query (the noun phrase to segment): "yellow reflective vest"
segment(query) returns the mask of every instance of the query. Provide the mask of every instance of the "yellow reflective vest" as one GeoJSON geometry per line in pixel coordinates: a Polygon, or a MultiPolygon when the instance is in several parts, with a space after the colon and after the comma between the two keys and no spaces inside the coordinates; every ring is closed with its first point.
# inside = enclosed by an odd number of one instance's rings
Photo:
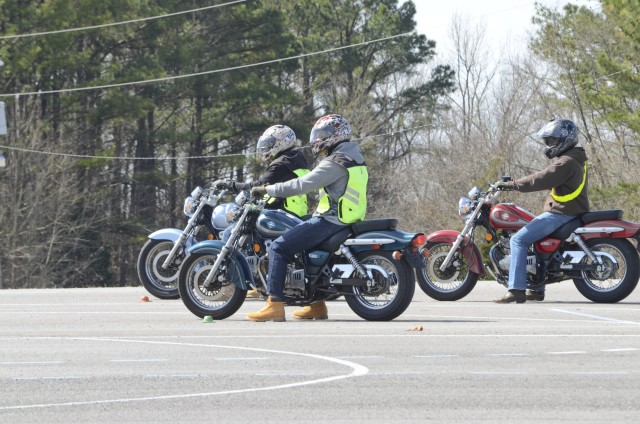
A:
{"type": "MultiPolygon", "coordinates": [[[[337,210],[338,219],[345,224],[349,224],[361,221],[365,219],[367,204],[366,192],[368,180],[368,173],[366,164],[360,164],[343,155],[337,155],[328,156],[328,159],[346,168],[349,174],[347,186],[342,196],[338,199],[337,210]]],[[[324,188],[320,190],[320,200],[316,212],[321,214],[329,211],[331,207],[329,196],[324,188]]]]}

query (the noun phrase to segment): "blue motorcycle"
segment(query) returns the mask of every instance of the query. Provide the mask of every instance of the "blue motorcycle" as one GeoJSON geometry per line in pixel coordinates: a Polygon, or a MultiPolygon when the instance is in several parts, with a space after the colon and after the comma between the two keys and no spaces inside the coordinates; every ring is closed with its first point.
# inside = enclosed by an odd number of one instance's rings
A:
{"type": "MultiPolygon", "coordinates": [[[[352,224],[315,248],[298,254],[289,262],[284,291],[286,304],[300,306],[342,295],[351,309],[359,316],[369,321],[386,321],[394,319],[404,312],[413,298],[415,287],[415,269],[425,265],[420,250],[426,240],[424,234],[407,233],[396,229],[397,219],[380,219],[352,224]]],[[[217,240],[205,240],[187,248],[188,254],[181,266],[178,281],[179,294],[186,307],[198,317],[210,316],[218,320],[231,316],[242,306],[248,289],[256,289],[264,295],[268,265],[267,250],[270,242],[303,221],[286,211],[265,209],[265,199],[252,199],[247,192],[242,192],[235,199],[240,208],[230,212],[227,218],[236,225],[227,243],[217,240]]]]}

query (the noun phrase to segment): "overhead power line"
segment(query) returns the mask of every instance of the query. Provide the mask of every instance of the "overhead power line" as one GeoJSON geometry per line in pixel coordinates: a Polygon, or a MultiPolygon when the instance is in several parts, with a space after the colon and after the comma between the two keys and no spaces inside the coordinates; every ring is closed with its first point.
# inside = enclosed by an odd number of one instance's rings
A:
{"type": "MultiPolygon", "coordinates": [[[[171,157],[167,156],[161,157],[138,157],[116,156],[103,156],[80,154],[63,153],[37,150],[16,147],[10,146],[0,145],[0,149],[4,149],[10,151],[16,151],[52,156],[80,159],[96,159],[129,161],[133,160],[140,161],[152,160],[163,161],[179,160],[198,159],[209,159],[239,157],[245,157],[248,155],[243,153],[231,154],[206,155],[200,156],[181,156],[171,157]]],[[[354,141],[363,142],[372,139],[382,137],[390,137],[399,134],[417,130],[428,127],[428,125],[422,125],[416,127],[390,132],[366,136],[359,139],[354,139],[354,141]]],[[[308,148],[311,146],[307,145],[302,148],[308,148]]]]}
{"type": "Polygon", "coordinates": [[[13,97],[39,95],[104,89],[137,85],[168,81],[179,79],[231,71],[255,67],[287,61],[343,50],[407,36],[413,34],[413,32],[407,32],[401,34],[348,45],[289,57],[276,59],[250,64],[242,65],[226,68],[173,76],[137,81],[85,87],[77,87],[66,89],[27,92],[19,93],[6,93],[0,94],[0,97],[13,97]]]}
{"type": "Polygon", "coordinates": [[[205,10],[227,6],[248,1],[246,0],[236,0],[230,2],[208,6],[189,10],[154,16],[118,22],[75,28],[48,31],[32,33],[11,35],[0,36],[0,40],[23,38],[40,36],[64,33],[90,30],[108,27],[148,21],[185,14],[203,11],[205,10]]]}

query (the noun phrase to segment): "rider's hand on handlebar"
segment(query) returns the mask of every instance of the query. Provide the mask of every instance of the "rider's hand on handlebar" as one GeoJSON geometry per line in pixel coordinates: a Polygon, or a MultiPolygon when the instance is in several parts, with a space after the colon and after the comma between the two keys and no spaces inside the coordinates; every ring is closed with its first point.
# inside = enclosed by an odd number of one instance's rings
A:
{"type": "Polygon", "coordinates": [[[217,180],[213,182],[212,185],[215,189],[222,190],[227,189],[229,188],[229,184],[227,181],[223,180],[217,180]]]}
{"type": "Polygon", "coordinates": [[[495,189],[500,191],[513,190],[513,187],[511,183],[509,182],[501,181],[499,181],[495,183],[494,187],[495,189]]]}
{"type": "Polygon", "coordinates": [[[266,185],[262,185],[264,186],[256,186],[252,188],[250,192],[251,196],[257,198],[262,197],[267,193],[266,189],[266,185]]]}

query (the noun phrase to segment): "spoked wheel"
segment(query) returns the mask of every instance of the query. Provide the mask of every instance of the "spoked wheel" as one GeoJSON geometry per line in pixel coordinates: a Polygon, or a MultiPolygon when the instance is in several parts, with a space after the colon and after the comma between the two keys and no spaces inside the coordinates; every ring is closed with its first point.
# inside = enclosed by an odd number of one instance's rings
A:
{"type": "Polygon", "coordinates": [[[224,319],[234,314],[244,302],[247,292],[236,286],[233,282],[242,274],[237,263],[230,259],[219,270],[219,275],[208,288],[204,283],[218,255],[202,253],[192,253],[185,261],[181,268],[178,287],[181,299],[187,308],[198,317],[210,316],[214,319],[224,319]]]}
{"type": "MultiPolygon", "coordinates": [[[[615,303],[627,297],[635,288],[640,277],[640,268],[638,262],[638,253],[630,242],[625,239],[593,239],[587,241],[587,245],[592,252],[596,253],[601,252],[602,265],[595,270],[585,271],[580,271],[580,278],[573,278],[574,284],[580,293],[591,301],[601,303],[615,303]]],[[[592,264],[586,255],[581,263],[592,264]]]]}
{"type": "Polygon", "coordinates": [[[169,240],[160,240],[150,239],[145,244],[141,250],[137,262],[137,272],[140,281],[149,293],[161,299],[176,299],[179,297],[178,286],[179,262],[174,257],[174,262],[166,269],[162,268],[162,264],[170,253],[174,245],[173,241],[169,240]]]}
{"type": "Polygon", "coordinates": [[[427,245],[430,254],[425,260],[425,267],[416,271],[418,286],[429,296],[434,299],[442,301],[453,301],[461,299],[471,292],[477,282],[479,275],[469,269],[469,261],[458,251],[455,255],[448,268],[443,271],[440,268],[450,250],[452,245],[448,243],[435,243],[432,245],[427,245]]]}
{"type": "Polygon", "coordinates": [[[356,255],[359,262],[373,275],[374,286],[350,286],[350,293],[344,297],[350,307],[358,316],[371,321],[386,321],[394,319],[404,312],[409,305],[413,297],[415,289],[414,274],[412,269],[404,259],[397,261],[391,257],[392,251],[366,251],[356,255]]]}

